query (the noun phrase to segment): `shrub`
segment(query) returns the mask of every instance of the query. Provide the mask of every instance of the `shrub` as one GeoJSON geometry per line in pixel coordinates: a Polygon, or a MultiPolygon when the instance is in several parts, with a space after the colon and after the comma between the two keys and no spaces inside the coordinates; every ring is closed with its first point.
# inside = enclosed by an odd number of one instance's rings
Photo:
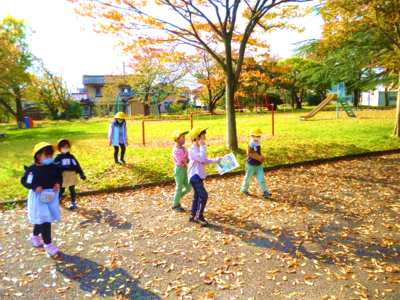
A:
{"type": "Polygon", "coordinates": [[[168,113],[175,114],[179,114],[183,113],[183,109],[185,108],[186,110],[186,103],[176,103],[178,104],[173,104],[169,106],[168,113]]]}
{"type": "Polygon", "coordinates": [[[283,102],[281,98],[278,94],[272,93],[267,93],[268,100],[270,104],[275,104],[275,106],[283,104],[283,102]]]}
{"type": "MultiPolygon", "coordinates": [[[[70,114],[70,119],[79,119],[83,113],[83,109],[80,105],[78,101],[70,101],[68,104],[68,106],[70,114]]],[[[65,120],[66,118],[66,113],[65,111],[63,112],[57,116],[53,116],[52,120],[65,120]]]]}
{"type": "Polygon", "coordinates": [[[308,102],[308,105],[311,106],[315,106],[319,105],[322,101],[323,99],[318,95],[307,94],[306,97],[306,102],[308,102]]]}

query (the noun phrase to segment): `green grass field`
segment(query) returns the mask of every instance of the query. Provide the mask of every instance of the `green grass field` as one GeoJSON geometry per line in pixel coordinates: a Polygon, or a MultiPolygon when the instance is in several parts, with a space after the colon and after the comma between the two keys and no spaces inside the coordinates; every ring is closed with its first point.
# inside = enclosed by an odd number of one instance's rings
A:
{"type": "MultiPolygon", "coordinates": [[[[170,134],[177,129],[190,130],[190,121],[170,121],[146,123],[146,147],[142,146],[141,120],[128,120],[128,135],[130,143],[127,149],[126,158],[127,166],[115,166],[113,162],[113,148],[108,145],[107,133],[110,119],[92,119],[88,121],[63,122],[37,122],[33,130],[10,130],[10,126],[0,126],[0,132],[6,131],[6,137],[0,140],[1,171],[0,176],[0,199],[5,200],[25,197],[28,191],[18,182],[24,171],[23,166],[33,163],[32,152],[34,145],[42,141],[53,143],[63,137],[71,139],[74,143],[71,151],[78,159],[88,179],[77,188],[78,191],[130,185],[141,183],[173,179],[173,164],[171,154],[173,142],[169,140],[170,134]]],[[[357,118],[349,118],[341,111],[339,120],[335,118],[336,112],[322,112],[308,121],[300,121],[299,116],[304,114],[305,110],[300,113],[275,113],[275,136],[271,138],[271,115],[237,115],[237,129],[241,149],[235,153],[241,166],[239,170],[244,169],[249,130],[253,127],[260,126],[265,134],[262,141],[262,151],[267,157],[266,166],[373,151],[400,148],[400,140],[392,136],[395,118],[395,111],[357,111],[357,118]]],[[[226,121],[224,115],[209,117],[194,118],[194,126],[209,126],[208,135],[208,157],[221,156],[230,152],[226,147],[226,121]]],[[[208,174],[217,173],[215,166],[208,166],[208,174]]],[[[191,146],[188,140],[186,146],[191,146]]]]}

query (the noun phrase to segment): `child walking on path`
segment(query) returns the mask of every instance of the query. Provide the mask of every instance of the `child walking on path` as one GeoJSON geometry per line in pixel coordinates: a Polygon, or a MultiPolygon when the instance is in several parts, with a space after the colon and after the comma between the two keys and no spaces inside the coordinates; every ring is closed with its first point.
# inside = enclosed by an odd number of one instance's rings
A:
{"type": "Polygon", "coordinates": [[[174,173],[176,184],[175,194],[173,199],[173,203],[172,210],[175,210],[177,212],[182,212],[185,210],[181,207],[180,202],[181,198],[191,191],[191,185],[188,181],[187,167],[189,160],[188,161],[189,156],[186,147],[184,146],[185,142],[185,136],[189,131],[175,130],[171,136],[172,140],[174,140],[175,144],[172,151],[172,154],[175,166],[174,173]],[[184,189],[182,190],[183,185],[184,189]]]}
{"type": "Polygon", "coordinates": [[[204,218],[203,214],[208,198],[208,194],[204,186],[203,181],[206,177],[205,164],[215,163],[221,160],[221,158],[213,159],[208,159],[206,156],[206,131],[208,128],[203,128],[196,125],[189,134],[192,140],[192,145],[189,149],[189,161],[188,176],[194,191],[194,195],[192,199],[192,204],[189,221],[200,223],[204,225],[208,225],[208,222],[204,218]]]}
{"type": "Polygon", "coordinates": [[[267,190],[265,184],[264,173],[263,169],[262,164],[267,159],[261,155],[261,146],[260,139],[261,141],[262,132],[260,128],[253,128],[250,130],[251,140],[247,149],[246,172],[245,177],[242,185],[241,192],[243,194],[246,196],[250,196],[248,189],[252,178],[254,174],[262,190],[264,198],[268,198],[272,195],[267,190]]]}
{"type": "Polygon", "coordinates": [[[76,175],[79,174],[81,179],[85,181],[86,177],[77,159],[69,152],[72,146],[72,141],[68,139],[64,138],[59,140],[56,147],[60,153],[55,157],[54,162],[60,166],[62,171],[63,180],[63,184],[61,188],[59,196],[60,200],[67,186],[69,188],[71,199],[71,203],[69,209],[71,210],[76,207],[76,197],[75,186],[79,184],[79,180],[76,175]]]}
{"type": "Polygon", "coordinates": [[[28,200],[28,221],[34,225],[33,232],[29,239],[34,247],[42,247],[43,244],[38,235],[41,234],[44,244],[46,250],[49,255],[56,255],[60,250],[51,242],[51,223],[55,221],[61,221],[59,201],[59,191],[62,184],[62,175],[60,167],[53,163],[53,157],[56,147],[47,143],[43,142],[36,145],[34,149],[34,163],[27,168],[21,180],[23,186],[29,189],[28,200]]]}
{"type": "Polygon", "coordinates": [[[113,122],[112,120],[110,124],[108,133],[109,143],[110,146],[114,146],[114,156],[115,164],[125,164],[124,157],[126,149],[126,146],[128,146],[128,142],[126,122],[126,115],[122,112],[118,112],[115,116],[113,122]],[[119,146],[121,148],[120,163],[118,160],[119,146]]]}

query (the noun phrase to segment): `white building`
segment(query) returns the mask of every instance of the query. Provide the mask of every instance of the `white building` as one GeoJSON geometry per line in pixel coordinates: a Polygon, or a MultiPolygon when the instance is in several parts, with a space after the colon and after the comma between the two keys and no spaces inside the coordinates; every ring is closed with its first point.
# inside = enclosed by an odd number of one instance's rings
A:
{"type": "MultiPolygon", "coordinates": [[[[361,96],[361,101],[360,105],[377,106],[381,106],[385,105],[385,90],[384,86],[378,86],[378,88],[374,91],[363,92],[361,96]]],[[[397,95],[397,91],[391,90],[389,92],[388,90],[389,98],[389,105],[396,104],[397,95]]]]}

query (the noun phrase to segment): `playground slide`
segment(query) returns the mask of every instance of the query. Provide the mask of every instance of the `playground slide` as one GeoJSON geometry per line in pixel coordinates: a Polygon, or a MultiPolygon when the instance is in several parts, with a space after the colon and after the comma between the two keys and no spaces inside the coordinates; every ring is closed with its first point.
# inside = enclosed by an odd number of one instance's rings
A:
{"type": "Polygon", "coordinates": [[[328,94],[327,98],[321,102],[318,106],[307,115],[304,116],[300,116],[300,120],[304,120],[304,119],[313,117],[314,116],[320,111],[328,104],[332,101],[337,99],[338,97],[338,95],[336,94],[328,94]]]}

